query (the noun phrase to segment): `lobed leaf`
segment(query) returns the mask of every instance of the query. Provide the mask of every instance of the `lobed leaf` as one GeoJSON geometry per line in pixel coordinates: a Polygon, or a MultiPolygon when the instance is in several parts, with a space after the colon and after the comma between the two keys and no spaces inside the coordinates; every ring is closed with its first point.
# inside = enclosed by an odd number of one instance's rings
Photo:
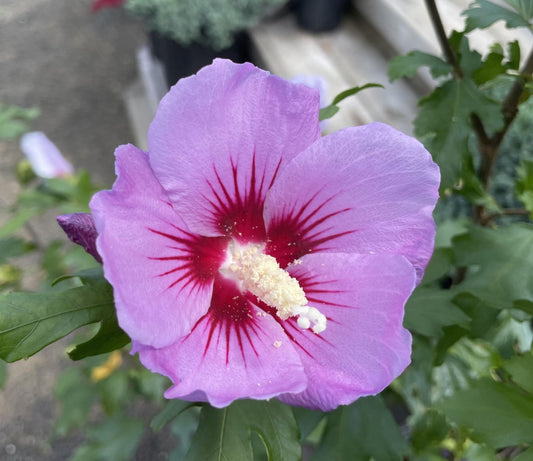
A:
{"type": "Polygon", "coordinates": [[[470,123],[472,114],[476,114],[482,118],[488,127],[494,127],[500,125],[502,120],[499,104],[489,98],[469,79],[453,81],[448,81],[438,88],[429,96],[420,101],[420,111],[414,123],[416,136],[423,142],[441,169],[442,181],[441,186],[444,188],[453,186],[458,180],[462,169],[464,159],[469,155],[468,144],[471,131],[470,123]]]}
{"type": "Polygon", "coordinates": [[[397,56],[392,59],[389,64],[388,75],[389,79],[392,81],[405,77],[413,77],[420,67],[429,67],[432,76],[436,78],[450,74],[454,70],[452,66],[440,58],[436,56],[416,50],[402,56],[397,56]]]}
{"type": "MultiPolygon", "coordinates": [[[[470,7],[462,13],[467,18],[465,31],[469,32],[476,28],[483,29],[488,27],[498,21],[504,20],[507,28],[530,27],[529,21],[531,12],[525,9],[519,13],[499,5],[487,0],[476,0],[470,7]],[[526,13],[529,17],[523,14],[526,13]]],[[[519,6],[518,2],[506,2],[512,6],[519,6]]]]}

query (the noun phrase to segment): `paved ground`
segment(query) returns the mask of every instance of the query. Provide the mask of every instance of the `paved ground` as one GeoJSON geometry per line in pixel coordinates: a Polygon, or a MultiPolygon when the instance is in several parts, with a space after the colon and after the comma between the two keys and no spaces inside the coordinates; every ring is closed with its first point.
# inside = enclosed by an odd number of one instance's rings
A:
{"type": "MultiPolygon", "coordinates": [[[[39,107],[43,115],[33,123],[32,129],[44,130],[76,167],[88,169],[99,183],[110,185],[114,179],[113,152],[117,145],[133,140],[126,116],[122,96],[123,89],[136,78],[135,50],[145,39],[142,27],[120,11],[105,11],[94,16],[90,12],[91,0],[0,0],[0,102],[28,107],[39,107]]],[[[46,349],[26,362],[20,362],[9,366],[7,386],[0,392],[0,460],[13,461],[59,461],[67,459],[79,438],[49,441],[53,422],[59,410],[51,392],[58,372],[67,362],[62,344],[57,344],[46,349]]],[[[13,177],[13,168],[21,157],[17,143],[0,143],[0,206],[13,200],[18,190],[13,177]]],[[[39,230],[45,238],[57,232],[53,221],[43,223],[39,230]]]]}

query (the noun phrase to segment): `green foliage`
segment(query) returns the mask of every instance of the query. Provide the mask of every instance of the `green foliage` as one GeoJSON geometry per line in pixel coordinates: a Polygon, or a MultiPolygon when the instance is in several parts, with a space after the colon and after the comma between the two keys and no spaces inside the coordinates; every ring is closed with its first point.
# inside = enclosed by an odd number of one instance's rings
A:
{"type": "Polygon", "coordinates": [[[147,23],[148,27],[185,45],[195,42],[207,44],[217,49],[226,48],[232,44],[234,35],[254,25],[264,16],[284,4],[288,0],[183,0],[179,1],[171,0],[127,0],[125,7],[132,14],[142,19],[147,23]]]}
{"type": "Polygon", "coordinates": [[[518,198],[524,205],[527,211],[533,216],[533,161],[524,161],[517,169],[518,179],[516,183],[516,190],[518,198]]]}
{"type": "Polygon", "coordinates": [[[319,114],[319,121],[325,120],[333,117],[340,109],[338,104],[345,99],[356,94],[365,89],[370,88],[383,88],[383,86],[379,84],[373,83],[369,83],[362,86],[354,87],[343,91],[336,96],[333,100],[331,104],[327,106],[320,109],[319,114]]]}
{"type": "Polygon", "coordinates": [[[467,17],[466,26],[466,31],[471,31],[477,28],[482,29],[486,28],[498,21],[503,20],[508,28],[525,27],[530,27],[530,21],[533,14],[533,8],[530,1],[506,1],[510,6],[515,8],[516,12],[487,0],[477,0],[463,13],[467,17]]]}
{"type": "Polygon", "coordinates": [[[150,427],[156,432],[160,430],[167,424],[176,418],[185,411],[192,407],[194,405],[193,403],[179,400],[172,400],[168,402],[163,410],[155,416],[151,422],[150,427]]]}
{"type": "Polygon", "coordinates": [[[0,360],[0,390],[3,388],[7,378],[7,369],[6,364],[4,361],[0,360]]]}
{"type": "Polygon", "coordinates": [[[533,395],[528,395],[510,385],[493,381],[487,378],[478,381],[471,388],[456,392],[451,398],[445,400],[436,407],[461,428],[467,428],[469,434],[473,440],[487,444],[492,447],[497,448],[533,442],[533,395]]]}
{"type": "Polygon", "coordinates": [[[28,131],[28,122],[33,120],[39,116],[39,110],[35,108],[23,108],[15,106],[9,106],[0,104],[0,140],[5,139],[15,139],[27,131],[28,131]]]}
{"type": "Polygon", "coordinates": [[[114,305],[111,287],[105,280],[95,286],[82,286],[59,292],[53,292],[36,294],[30,293],[13,293],[0,296],[0,358],[6,361],[11,362],[31,356],[47,345],[61,338],[82,326],[114,317],[114,305]]]}
{"type": "Polygon", "coordinates": [[[413,77],[419,68],[425,66],[429,68],[432,76],[436,78],[448,75],[452,72],[453,68],[450,64],[438,57],[430,54],[419,51],[413,51],[404,56],[399,56],[395,57],[390,61],[388,75],[391,81],[404,77],[413,77]]]}
{"type": "Polygon", "coordinates": [[[328,415],[326,427],[323,438],[312,458],[312,461],[340,461],[349,459],[355,461],[368,461],[372,459],[386,461],[401,460],[407,449],[407,444],[381,396],[361,398],[350,406],[341,407],[328,415]]]}
{"type": "Polygon", "coordinates": [[[11,258],[21,256],[34,249],[35,249],[35,245],[33,243],[19,237],[8,237],[0,238],[0,264],[1,264],[7,261],[11,258]]]}
{"type": "Polygon", "coordinates": [[[65,410],[61,414],[55,425],[55,430],[56,434],[63,436],[73,429],[82,427],[87,423],[92,406],[97,396],[96,389],[89,385],[89,381],[83,376],[79,368],[70,368],[63,372],[58,378],[54,391],[57,398],[61,400],[65,410]]]}
{"type": "Polygon", "coordinates": [[[77,449],[71,459],[71,461],[92,461],[96,460],[107,461],[126,461],[131,460],[140,442],[143,435],[144,429],[142,421],[123,415],[116,415],[105,420],[101,424],[89,427],[86,432],[88,438],[88,442],[77,449]]]}
{"type": "Polygon", "coordinates": [[[455,257],[458,265],[471,267],[463,283],[459,284],[457,289],[468,292],[492,305],[511,308],[514,300],[524,300],[533,301],[533,227],[515,224],[497,229],[488,229],[480,227],[471,227],[468,233],[457,237],[453,240],[455,257]]]}
{"type": "Polygon", "coordinates": [[[102,320],[98,332],[92,338],[85,342],[77,345],[67,353],[72,360],[80,360],[89,356],[98,355],[122,348],[130,342],[130,338],[119,327],[118,322],[115,316],[111,316],[102,320]]]}
{"type": "Polygon", "coordinates": [[[451,187],[458,182],[463,166],[464,159],[470,155],[469,146],[469,140],[472,132],[471,123],[471,118],[474,113],[489,123],[491,127],[500,126],[502,119],[499,105],[485,94],[469,79],[451,80],[439,87],[429,96],[420,101],[420,110],[415,121],[415,133],[423,142],[428,150],[432,153],[434,160],[438,163],[441,170],[442,179],[441,184],[443,188],[451,187]]]}
{"type": "Polygon", "coordinates": [[[284,461],[299,460],[301,456],[298,427],[291,410],[288,406],[274,400],[268,402],[248,400],[234,402],[231,406],[223,409],[216,409],[209,406],[204,406],[201,413],[199,427],[193,438],[191,447],[185,459],[192,461],[228,460],[235,461],[248,461],[253,459],[253,453],[251,439],[252,432],[256,433],[264,444],[269,461],[284,461]]]}
{"type": "Polygon", "coordinates": [[[420,334],[430,337],[439,338],[443,333],[442,328],[451,325],[460,325],[465,326],[470,322],[470,317],[463,312],[458,306],[453,303],[454,293],[448,290],[420,287],[413,294],[407,302],[404,323],[405,327],[420,334]]]}

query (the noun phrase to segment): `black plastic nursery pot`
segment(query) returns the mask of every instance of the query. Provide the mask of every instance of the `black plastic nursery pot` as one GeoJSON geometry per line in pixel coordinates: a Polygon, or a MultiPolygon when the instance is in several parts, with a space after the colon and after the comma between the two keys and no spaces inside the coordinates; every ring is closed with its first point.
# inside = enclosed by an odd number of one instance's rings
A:
{"type": "Polygon", "coordinates": [[[349,0],[294,0],[294,6],[298,25],[304,29],[313,32],[322,32],[331,31],[337,28],[340,24],[343,16],[349,4],[349,0]]]}
{"type": "Polygon", "coordinates": [[[151,31],[149,37],[153,55],[159,59],[163,65],[166,79],[169,87],[173,85],[181,78],[194,74],[201,68],[211,63],[214,59],[218,57],[230,59],[235,62],[242,62],[251,61],[252,57],[251,44],[251,40],[249,36],[246,32],[241,32],[235,35],[235,40],[231,46],[221,50],[217,50],[207,45],[196,43],[192,43],[188,45],[183,45],[170,38],[163,36],[156,32],[151,31]]]}

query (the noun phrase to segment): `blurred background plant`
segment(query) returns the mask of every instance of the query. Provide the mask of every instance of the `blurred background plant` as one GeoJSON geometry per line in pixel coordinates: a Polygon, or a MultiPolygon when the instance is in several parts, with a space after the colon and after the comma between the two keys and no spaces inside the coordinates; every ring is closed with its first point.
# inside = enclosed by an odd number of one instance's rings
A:
{"type": "Polygon", "coordinates": [[[143,20],[149,29],[174,40],[183,45],[194,43],[208,45],[217,50],[221,50],[233,44],[235,35],[258,23],[261,18],[274,12],[288,0],[142,0],[126,0],[124,6],[131,14],[143,20]]]}

